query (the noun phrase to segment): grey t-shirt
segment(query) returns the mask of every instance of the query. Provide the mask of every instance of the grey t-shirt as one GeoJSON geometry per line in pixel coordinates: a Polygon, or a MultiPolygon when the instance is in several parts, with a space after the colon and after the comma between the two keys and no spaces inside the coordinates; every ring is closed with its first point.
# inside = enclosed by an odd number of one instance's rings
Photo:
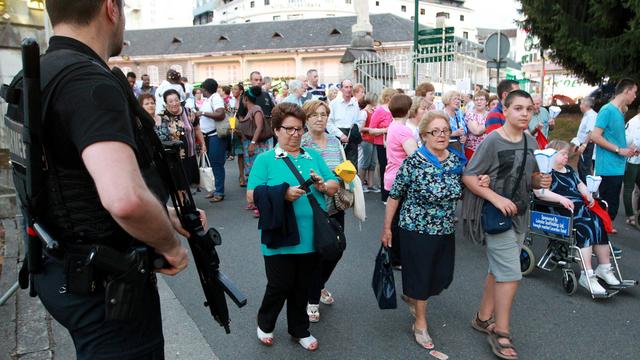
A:
{"type": "Polygon", "coordinates": [[[497,193],[507,198],[511,196],[514,186],[519,186],[511,200],[518,206],[518,215],[513,217],[514,229],[521,234],[526,231],[526,211],[528,207],[532,173],[539,170],[533,152],[539,147],[535,139],[530,135],[525,133],[521,141],[517,143],[510,142],[499,135],[498,131],[492,131],[477,148],[470,162],[464,171],[464,175],[489,175],[491,179],[491,188],[497,193]],[[525,135],[527,140],[527,155],[524,174],[519,184],[515,185],[523,159],[525,135]]]}

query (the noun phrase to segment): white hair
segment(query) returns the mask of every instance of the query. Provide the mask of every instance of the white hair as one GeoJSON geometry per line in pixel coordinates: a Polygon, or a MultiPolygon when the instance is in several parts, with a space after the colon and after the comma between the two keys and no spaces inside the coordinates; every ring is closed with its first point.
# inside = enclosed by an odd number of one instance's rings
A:
{"type": "Polygon", "coordinates": [[[291,80],[288,85],[289,89],[291,92],[295,92],[298,89],[302,88],[302,82],[299,80],[291,80]]]}

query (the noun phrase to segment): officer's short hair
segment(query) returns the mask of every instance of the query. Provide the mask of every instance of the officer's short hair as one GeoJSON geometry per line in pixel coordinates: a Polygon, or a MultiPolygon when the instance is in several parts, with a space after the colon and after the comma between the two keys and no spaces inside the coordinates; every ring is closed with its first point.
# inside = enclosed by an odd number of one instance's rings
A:
{"type": "Polygon", "coordinates": [[[130,71],[130,73],[129,71],[126,75],[127,78],[131,78],[136,79],[136,75],[135,73],[130,71]]]}
{"type": "MultiPolygon", "coordinates": [[[[46,9],[52,25],[55,26],[60,23],[64,23],[81,24],[85,25],[92,21],[97,15],[105,0],[46,0],[46,9]]],[[[123,0],[115,0],[121,11],[124,11],[123,4],[124,4],[123,0]]]]}
{"type": "Polygon", "coordinates": [[[622,78],[617,84],[615,90],[615,95],[619,95],[627,90],[632,88],[637,85],[636,81],[632,79],[628,78],[622,78]]]}

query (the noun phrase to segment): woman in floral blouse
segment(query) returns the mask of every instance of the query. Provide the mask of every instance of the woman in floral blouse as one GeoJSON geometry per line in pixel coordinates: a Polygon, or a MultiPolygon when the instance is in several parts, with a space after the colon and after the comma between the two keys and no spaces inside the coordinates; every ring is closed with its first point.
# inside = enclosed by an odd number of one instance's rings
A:
{"type": "Polygon", "coordinates": [[[462,193],[461,173],[466,160],[461,153],[448,144],[452,132],[449,123],[449,117],[445,112],[431,111],[419,123],[419,132],[423,145],[403,162],[399,169],[389,195],[381,240],[384,246],[392,247],[392,220],[402,200],[399,223],[400,230],[403,292],[403,300],[409,304],[411,313],[416,317],[413,326],[414,336],[419,345],[427,349],[434,349],[434,344],[427,330],[426,311],[427,298],[436,295],[449,286],[453,278],[455,245],[454,247],[456,222],[455,211],[457,202],[462,193]]]}
{"type": "Polygon", "coordinates": [[[181,105],[179,93],[176,90],[171,89],[164,91],[163,98],[166,110],[161,115],[158,123],[157,119],[155,130],[161,141],[183,141],[183,147],[182,148],[184,153],[182,154],[185,170],[189,184],[198,183],[198,166],[196,158],[196,144],[200,144],[200,154],[205,151],[203,134],[200,130],[199,124],[195,117],[185,108],[181,105]]]}

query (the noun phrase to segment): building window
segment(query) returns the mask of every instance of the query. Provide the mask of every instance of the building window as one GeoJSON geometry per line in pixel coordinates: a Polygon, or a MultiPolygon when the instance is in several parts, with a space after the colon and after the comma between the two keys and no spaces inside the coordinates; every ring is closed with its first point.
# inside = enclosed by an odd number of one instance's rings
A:
{"type": "Polygon", "coordinates": [[[147,68],[147,73],[149,76],[150,82],[152,85],[156,85],[160,83],[159,76],[159,70],[157,66],[153,65],[149,65],[147,68]]]}
{"type": "Polygon", "coordinates": [[[255,1],[251,1],[250,4],[250,8],[254,8],[255,6],[255,1]]]}
{"type": "Polygon", "coordinates": [[[464,15],[460,15],[460,21],[464,21],[464,15]]]}
{"type": "Polygon", "coordinates": [[[264,0],[264,5],[266,6],[270,5],[270,0],[264,0]]]}
{"type": "Polygon", "coordinates": [[[401,12],[406,12],[407,10],[407,9],[405,5],[402,5],[401,8],[401,12]]]}
{"type": "Polygon", "coordinates": [[[420,15],[424,15],[426,14],[426,10],[423,8],[421,8],[420,11],[420,15]]]}
{"type": "Polygon", "coordinates": [[[464,31],[463,33],[463,37],[464,39],[468,39],[469,34],[467,33],[469,32],[464,31]]]}
{"type": "Polygon", "coordinates": [[[379,1],[376,1],[375,4],[375,6],[379,6],[379,1]]]}
{"type": "Polygon", "coordinates": [[[348,4],[352,4],[352,0],[345,0],[345,3],[348,4]]]}
{"type": "Polygon", "coordinates": [[[273,16],[273,21],[278,21],[282,18],[281,17],[280,15],[275,15],[277,16],[273,16]]]}

